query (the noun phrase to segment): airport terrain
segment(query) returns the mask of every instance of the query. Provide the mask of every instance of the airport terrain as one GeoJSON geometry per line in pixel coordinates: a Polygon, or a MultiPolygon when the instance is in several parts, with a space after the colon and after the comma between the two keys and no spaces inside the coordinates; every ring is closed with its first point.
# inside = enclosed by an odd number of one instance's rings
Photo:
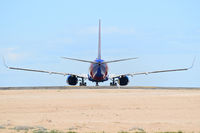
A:
{"type": "Polygon", "coordinates": [[[190,88],[176,87],[172,88],[164,87],[91,87],[60,87],[57,86],[53,87],[0,87],[0,133],[11,132],[32,132],[35,130],[40,130],[44,131],[51,130],[57,130],[66,132],[70,131],[81,132],[106,132],[111,133],[124,131],[131,132],[164,132],[169,131],[195,132],[200,133],[200,88],[190,88]]]}

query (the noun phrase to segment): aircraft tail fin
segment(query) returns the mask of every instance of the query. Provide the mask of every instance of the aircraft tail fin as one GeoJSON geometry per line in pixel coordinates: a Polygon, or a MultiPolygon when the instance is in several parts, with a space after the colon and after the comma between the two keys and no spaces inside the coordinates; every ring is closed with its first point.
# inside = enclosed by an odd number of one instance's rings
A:
{"type": "Polygon", "coordinates": [[[98,43],[98,59],[101,59],[101,20],[99,20],[99,30],[98,43]]]}

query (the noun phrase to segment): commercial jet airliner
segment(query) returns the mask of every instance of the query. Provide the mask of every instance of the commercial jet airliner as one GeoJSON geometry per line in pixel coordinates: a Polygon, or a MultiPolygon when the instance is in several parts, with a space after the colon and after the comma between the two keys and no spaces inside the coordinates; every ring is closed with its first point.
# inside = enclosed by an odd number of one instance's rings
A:
{"type": "Polygon", "coordinates": [[[42,70],[30,69],[24,68],[10,67],[5,64],[5,59],[4,62],[5,66],[10,69],[27,71],[38,72],[61,75],[68,76],[66,82],[70,85],[77,85],[79,81],[78,79],[80,79],[80,81],[79,85],[82,86],[86,86],[86,84],[85,80],[87,80],[88,78],[89,81],[96,82],[96,86],[98,86],[98,83],[106,81],[111,80],[110,85],[111,86],[117,86],[117,82],[120,86],[123,86],[128,85],[130,76],[132,77],[136,75],[145,75],[155,73],[169,72],[180,71],[184,71],[189,69],[193,67],[194,61],[193,62],[192,66],[187,68],[175,69],[163,70],[146,72],[128,73],[116,75],[112,74],[108,74],[108,66],[107,64],[115,62],[125,61],[135,59],[137,59],[137,57],[135,58],[129,58],[116,60],[106,61],[101,58],[101,22],[99,19],[99,25],[98,44],[98,56],[94,61],[90,61],[81,59],[72,58],[64,57],[61,58],[65,59],[72,60],[89,63],[91,64],[89,68],[89,74],[81,74],[83,75],[78,74],[68,73],[58,72],[54,72],[42,70]]]}

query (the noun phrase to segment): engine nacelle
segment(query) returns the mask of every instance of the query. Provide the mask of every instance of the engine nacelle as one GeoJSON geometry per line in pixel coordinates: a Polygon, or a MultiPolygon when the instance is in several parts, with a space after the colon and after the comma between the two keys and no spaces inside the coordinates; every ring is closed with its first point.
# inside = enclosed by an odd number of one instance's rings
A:
{"type": "Polygon", "coordinates": [[[118,79],[118,83],[120,86],[124,86],[128,84],[129,82],[129,78],[126,76],[122,76],[118,79]]]}
{"type": "Polygon", "coordinates": [[[69,75],[67,79],[67,83],[70,85],[76,85],[78,82],[78,78],[76,76],[70,75],[69,75]]]}

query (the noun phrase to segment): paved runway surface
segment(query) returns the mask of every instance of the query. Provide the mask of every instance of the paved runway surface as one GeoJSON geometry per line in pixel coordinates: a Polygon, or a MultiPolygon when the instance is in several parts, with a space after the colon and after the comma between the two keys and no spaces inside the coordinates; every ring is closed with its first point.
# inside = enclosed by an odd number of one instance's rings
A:
{"type": "Polygon", "coordinates": [[[18,88],[0,87],[0,132],[4,133],[7,132],[24,132],[28,129],[30,133],[35,130],[49,130],[56,129],[62,131],[91,132],[113,132],[126,131],[130,132],[141,131],[152,132],[169,131],[198,132],[200,132],[200,88],[172,88],[150,87],[125,87],[121,88],[117,87],[113,88],[107,87],[39,87],[30,87],[18,88]]]}
{"type": "Polygon", "coordinates": [[[158,87],[154,86],[156,87],[152,86],[118,86],[114,87],[110,86],[80,86],[82,87],[78,86],[36,86],[34,87],[0,87],[0,90],[23,90],[38,89],[171,89],[169,90],[174,89],[200,89],[200,88],[194,87],[158,87]]]}

